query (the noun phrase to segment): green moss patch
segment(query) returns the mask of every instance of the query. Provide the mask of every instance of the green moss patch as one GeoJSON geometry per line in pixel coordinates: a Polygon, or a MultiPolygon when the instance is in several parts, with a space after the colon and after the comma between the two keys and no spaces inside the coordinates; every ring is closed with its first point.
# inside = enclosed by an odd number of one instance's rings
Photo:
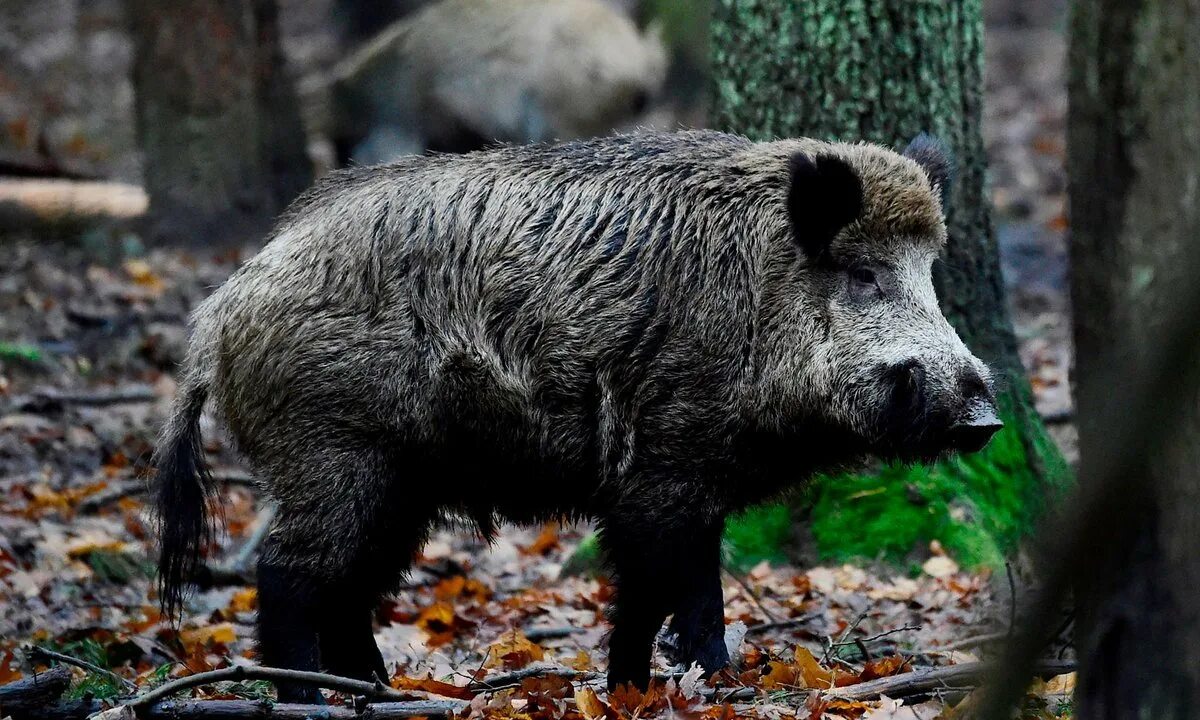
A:
{"type": "MultiPolygon", "coordinates": [[[[818,479],[802,503],[811,506],[811,531],[821,558],[829,561],[864,560],[902,561],[908,554],[937,539],[957,561],[969,567],[998,566],[1059,492],[1070,482],[1070,470],[1041,426],[1026,428],[1035,457],[1031,459],[1019,431],[1022,424],[1007,397],[1001,397],[1001,414],[1007,425],[981,453],[949,457],[932,465],[887,464],[874,473],[834,475],[818,479]]],[[[761,559],[777,559],[786,547],[791,514],[786,506],[778,505],[750,511],[729,523],[726,534],[729,556],[743,566],[761,559]]]]}

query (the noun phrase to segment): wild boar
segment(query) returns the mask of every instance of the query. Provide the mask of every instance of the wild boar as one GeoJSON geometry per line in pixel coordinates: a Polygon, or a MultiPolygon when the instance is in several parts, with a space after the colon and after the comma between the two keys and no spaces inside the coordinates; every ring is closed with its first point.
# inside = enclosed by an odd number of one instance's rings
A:
{"type": "MultiPolygon", "coordinates": [[[[412,157],[390,165],[337,171],[294,202],[263,249],[197,308],[174,413],[158,448],[161,596],[169,611],[178,608],[210,528],[205,508],[213,489],[205,471],[197,420],[209,399],[280,510],[259,561],[259,641],[264,664],[366,678],[387,675],[372,635],[370,609],[397,583],[431,527],[452,516],[469,519],[487,537],[501,519],[525,524],[563,517],[594,519],[617,582],[609,647],[609,683],[647,684],[654,637],[670,614],[677,661],[715,670],[727,664],[718,549],[725,516],[824,471],[872,456],[915,460],[981,448],[999,427],[988,368],[968,350],[939,310],[930,270],[946,239],[942,204],[950,166],[939,145],[922,136],[903,155],[878,146],[797,139],[760,143],[718,132],[693,131],[497,149],[460,156],[412,157]]],[[[284,686],[283,700],[316,700],[315,691],[284,686]]]]}
{"type": "Polygon", "coordinates": [[[390,26],[336,67],[329,87],[332,105],[328,131],[340,162],[375,163],[425,151],[465,152],[498,142],[525,143],[571,139],[608,134],[619,128],[646,124],[666,78],[667,52],[655,29],[641,33],[629,17],[601,0],[441,0],[390,26]]]}

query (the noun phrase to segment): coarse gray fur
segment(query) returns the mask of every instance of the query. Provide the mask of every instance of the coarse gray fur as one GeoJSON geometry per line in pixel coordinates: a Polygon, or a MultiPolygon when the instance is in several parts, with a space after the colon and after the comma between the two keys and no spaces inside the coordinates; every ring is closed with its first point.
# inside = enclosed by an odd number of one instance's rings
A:
{"type": "MultiPolygon", "coordinates": [[[[622,577],[650,572],[650,552],[665,584],[674,556],[688,556],[688,532],[718,529],[726,515],[826,470],[870,455],[923,457],[947,448],[943,432],[976,394],[990,403],[987,369],[964,346],[938,309],[930,268],[946,239],[937,183],[915,161],[880,146],[795,140],[760,143],[715,131],[637,134],[558,145],[508,147],[460,156],[412,157],[387,166],[348,169],[327,177],[293,204],[263,249],[197,308],[175,416],[164,432],[162,458],[187,442],[207,396],[280,509],[262,563],[328,584],[353,580],[372,598],[392,587],[430,527],[451,514],[469,517],[488,535],[498,518],[526,522],[561,516],[595,518],[622,577]],[[827,209],[791,192],[806,162],[823,158],[842,163],[861,184],[861,209],[814,251],[805,230],[827,209]],[[911,406],[895,398],[909,383],[920,397],[911,406]]],[[[178,578],[170,579],[164,597],[178,601],[178,578]]]]}

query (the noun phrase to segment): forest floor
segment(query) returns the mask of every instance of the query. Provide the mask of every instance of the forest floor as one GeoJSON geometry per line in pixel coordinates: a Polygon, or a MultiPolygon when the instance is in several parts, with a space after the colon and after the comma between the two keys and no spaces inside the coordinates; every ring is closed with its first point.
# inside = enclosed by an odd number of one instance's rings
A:
{"type": "MultiPolygon", "coordinates": [[[[20,237],[0,239],[0,297],[0,685],[41,665],[27,649],[32,643],[92,661],[146,687],[189,673],[253,661],[254,590],[237,558],[262,520],[264,506],[217,427],[206,419],[204,430],[211,461],[225,482],[226,529],[213,556],[229,577],[194,596],[178,629],[159,617],[150,579],[151,536],[142,480],[153,440],[174,392],[173,368],[184,348],[186,313],[255,249],[253,245],[218,255],[178,249],[143,250],[136,235],[96,228],[70,244],[46,243],[20,237]]],[[[965,717],[964,705],[950,709],[977,682],[960,677],[929,691],[901,681],[930,669],[980,660],[1004,638],[1013,605],[1021,602],[1004,573],[965,573],[933,545],[919,571],[903,572],[883,567],[761,565],[728,573],[725,611],[741,669],[721,676],[716,698],[693,672],[648,695],[606,694],[590,672],[604,670],[604,602],[613,589],[602,579],[561,572],[586,527],[506,528],[490,547],[466,532],[440,531],[420,555],[406,589],[378,610],[378,640],[400,690],[470,701],[465,712],[485,717],[831,717],[906,718],[965,717]],[[515,688],[487,692],[469,683],[521,668],[544,668],[515,688]],[[882,677],[896,681],[882,695],[813,691],[882,677]]],[[[989,27],[986,132],[1000,245],[1022,351],[1042,411],[1068,457],[1075,457],[1068,378],[1071,354],[1067,290],[1064,149],[1063,40],[1058,27],[989,27]]],[[[1069,713],[1073,674],[1031,687],[1025,716],[1052,717],[1069,713]]],[[[262,697],[262,683],[244,682],[196,688],[196,697],[262,697]]],[[[79,669],[75,694],[104,698],[121,693],[110,681],[79,669]]]]}

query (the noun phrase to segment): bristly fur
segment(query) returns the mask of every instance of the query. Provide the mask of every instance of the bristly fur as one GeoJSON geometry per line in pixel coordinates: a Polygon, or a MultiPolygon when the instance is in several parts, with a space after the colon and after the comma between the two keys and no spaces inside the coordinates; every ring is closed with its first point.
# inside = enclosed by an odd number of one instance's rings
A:
{"type": "Polygon", "coordinates": [[[556,145],[509,147],[461,156],[410,157],[395,164],[334,172],[294,203],[263,250],[198,307],[178,412],[165,433],[160,463],[164,601],[174,608],[204,540],[205,486],[196,424],[205,391],[280,509],[260,561],[260,643],[265,663],[368,677],[382,665],[370,636],[369,607],[400,578],[433,525],[451,516],[471,518],[486,535],[498,519],[529,523],[563,516],[595,518],[619,584],[610,654],[610,682],[646,681],[651,639],[669,613],[685,657],[715,671],[728,659],[720,634],[720,530],[727,514],[869,452],[895,453],[909,436],[936,438],[945,428],[930,426],[958,408],[964,374],[987,375],[938,310],[930,268],[946,237],[940,204],[920,164],[879,146],[794,140],[760,143],[716,132],[638,134],[556,145]],[[897,393],[894,366],[919,365],[921,399],[897,393]]]}
{"type": "Polygon", "coordinates": [[[910,143],[902,154],[915,161],[925,171],[944,208],[948,201],[954,177],[955,165],[952,151],[944,142],[925,133],[920,133],[910,143]]]}

